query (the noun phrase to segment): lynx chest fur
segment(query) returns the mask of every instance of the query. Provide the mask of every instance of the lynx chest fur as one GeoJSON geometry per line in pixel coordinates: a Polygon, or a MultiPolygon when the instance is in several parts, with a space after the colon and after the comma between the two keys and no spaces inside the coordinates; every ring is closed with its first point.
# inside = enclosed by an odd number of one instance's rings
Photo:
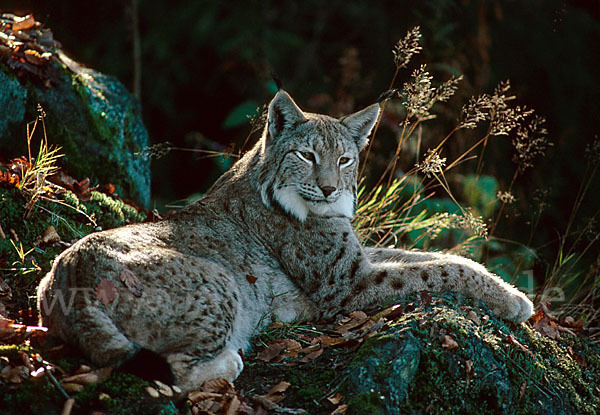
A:
{"type": "Polygon", "coordinates": [[[286,92],[280,90],[269,106],[267,125],[259,142],[211,187],[205,197],[161,223],[135,225],[97,233],[80,240],[57,258],[52,269],[38,287],[38,306],[44,323],[53,334],[76,345],[96,364],[125,365],[148,351],[165,359],[177,383],[186,391],[200,386],[205,380],[218,377],[236,379],[243,366],[238,350],[247,348],[252,335],[274,319],[286,321],[327,317],[376,304],[390,296],[401,297],[425,289],[433,291],[455,290],[486,302],[498,315],[518,323],[530,317],[533,306],[526,296],[474,262],[458,256],[391,249],[361,247],[350,223],[355,209],[358,158],[379,115],[378,104],[341,119],[302,112],[286,92]],[[103,301],[101,289],[111,287],[111,301],[103,301]]]}

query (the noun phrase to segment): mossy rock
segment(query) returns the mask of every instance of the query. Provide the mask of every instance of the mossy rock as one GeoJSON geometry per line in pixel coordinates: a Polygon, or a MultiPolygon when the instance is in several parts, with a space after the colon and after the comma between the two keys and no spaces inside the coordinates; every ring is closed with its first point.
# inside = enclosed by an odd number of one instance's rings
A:
{"type": "Polygon", "coordinates": [[[11,287],[12,295],[11,302],[14,310],[22,310],[35,306],[34,293],[40,278],[49,271],[53,260],[71,242],[99,229],[108,229],[145,220],[145,214],[119,200],[100,192],[92,191],[88,201],[80,201],[75,194],[68,191],[58,196],[57,200],[39,200],[28,216],[25,207],[27,201],[17,189],[0,189],[0,223],[6,238],[0,238],[0,277],[11,287]],[[54,227],[62,242],[57,244],[46,245],[38,241],[50,226],[54,227]]]}
{"type": "Polygon", "coordinates": [[[448,295],[434,301],[425,309],[419,309],[406,313],[386,330],[371,338],[362,347],[349,367],[349,375],[343,389],[348,399],[348,414],[387,414],[414,413],[457,414],[594,414],[600,413],[600,366],[598,362],[598,351],[590,341],[567,334],[558,342],[543,336],[526,324],[515,326],[494,318],[490,311],[473,306],[473,310],[480,319],[486,314],[491,316],[488,322],[477,324],[466,317],[453,296],[448,295]],[[446,334],[455,340],[458,347],[450,346],[442,341],[446,334]],[[578,364],[574,354],[584,357],[578,364]],[[510,337],[524,347],[518,346],[510,337]]]}
{"type": "MultiPolygon", "coordinates": [[[[17,78],[6,65],[0,64],[0,108],[8,109],[0,114],[0,152],[6,157],[16,157],[27,154],[27,133],[26,124],[38,117],[37,108],[39,103],[46,113],[45,122],[46,134],[49,144],[62,147],[60,163],[67,172],[80,180],[89,176],[93,184],[113,184],[121,198],[133,200],[146,208],[150,203],[150,163],[147,157],[141,155],[148,145],[148,134],[142,121],[139,103],[117,79],[79,65],[57,50],[58,58],[50,63],[56,76],[50,88],[37,82],[17,78]]],[[[34,154],[43,135],[41,126],[37,127],[32,144],[34,154]]]]}

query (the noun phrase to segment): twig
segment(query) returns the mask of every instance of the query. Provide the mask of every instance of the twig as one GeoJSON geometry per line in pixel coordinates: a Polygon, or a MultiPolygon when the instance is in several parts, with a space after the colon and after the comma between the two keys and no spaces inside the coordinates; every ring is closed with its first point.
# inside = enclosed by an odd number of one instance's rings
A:
{"type": "MultiPolygon", "coordinates": [[[[64,389],[57,380],[52,374],[50,370],[50,366],[43,363],[43,366],[48,377],[48,378],[67,400],[67,402],[72,399],[70,396],[64,389]]],[[[65,413],[63,408],[63,414],[65,413]]],[[[65,403],[65,407],[67,406],[65,403]]]]}
{"type": "Polygon", "coordinates": [[[69,398],[65,403],[62,410],[61,415],[70,415],[72,411],[75,401],[75,399],[71,398],[69,398]]]}

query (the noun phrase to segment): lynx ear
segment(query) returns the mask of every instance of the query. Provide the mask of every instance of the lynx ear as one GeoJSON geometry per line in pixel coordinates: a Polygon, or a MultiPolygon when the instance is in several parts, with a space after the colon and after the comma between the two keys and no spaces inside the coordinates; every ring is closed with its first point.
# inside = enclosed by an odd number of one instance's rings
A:
{"type": "Polygon", "coordinates": [[[295,103],[288,93],[283,90],[279,90],[269,105],[268,114],[268,139],[275,139],[280,135],[283,130],[292,126],[297,123],[306,121],[307,119],[299,107],[295,103]]]}
{"type": "Polygon", "coordinates": [[[373,104],[366,108],[353,114],[347,116],[341,119],[342,124],[349,128],[356,142],[358,148],[361,150],[365,147],[368,142],[368,137],[376,123],[380,112],[380,104],[373,104]]]}

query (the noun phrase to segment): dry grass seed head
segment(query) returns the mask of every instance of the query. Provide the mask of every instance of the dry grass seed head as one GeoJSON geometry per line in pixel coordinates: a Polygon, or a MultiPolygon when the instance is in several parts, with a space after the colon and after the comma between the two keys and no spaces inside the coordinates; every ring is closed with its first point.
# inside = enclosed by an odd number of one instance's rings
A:
{"type": "Polygon", "coordinates": [[[519,125],[517,129],[517,133],[512,143],[516,151],[513,161],[518,164],[521,171],[533,166],[533,161],[536,157],[545,155],[546,148],[552,144],[548,142],[547,134],[547,130],[544,125],[546,120],[542,116],[535,115],[527,126],[519,125]]]}
{"type": "Polygon", "coordinates": [[[404,38],[398,41],[393,50],[394,62],[398,69],[405,68],[408,64],[413,55],[418,54],[422,49],[420,42],[421,37],[420,28],[419,26],[415,26],[406,34],[404,38]]]}

